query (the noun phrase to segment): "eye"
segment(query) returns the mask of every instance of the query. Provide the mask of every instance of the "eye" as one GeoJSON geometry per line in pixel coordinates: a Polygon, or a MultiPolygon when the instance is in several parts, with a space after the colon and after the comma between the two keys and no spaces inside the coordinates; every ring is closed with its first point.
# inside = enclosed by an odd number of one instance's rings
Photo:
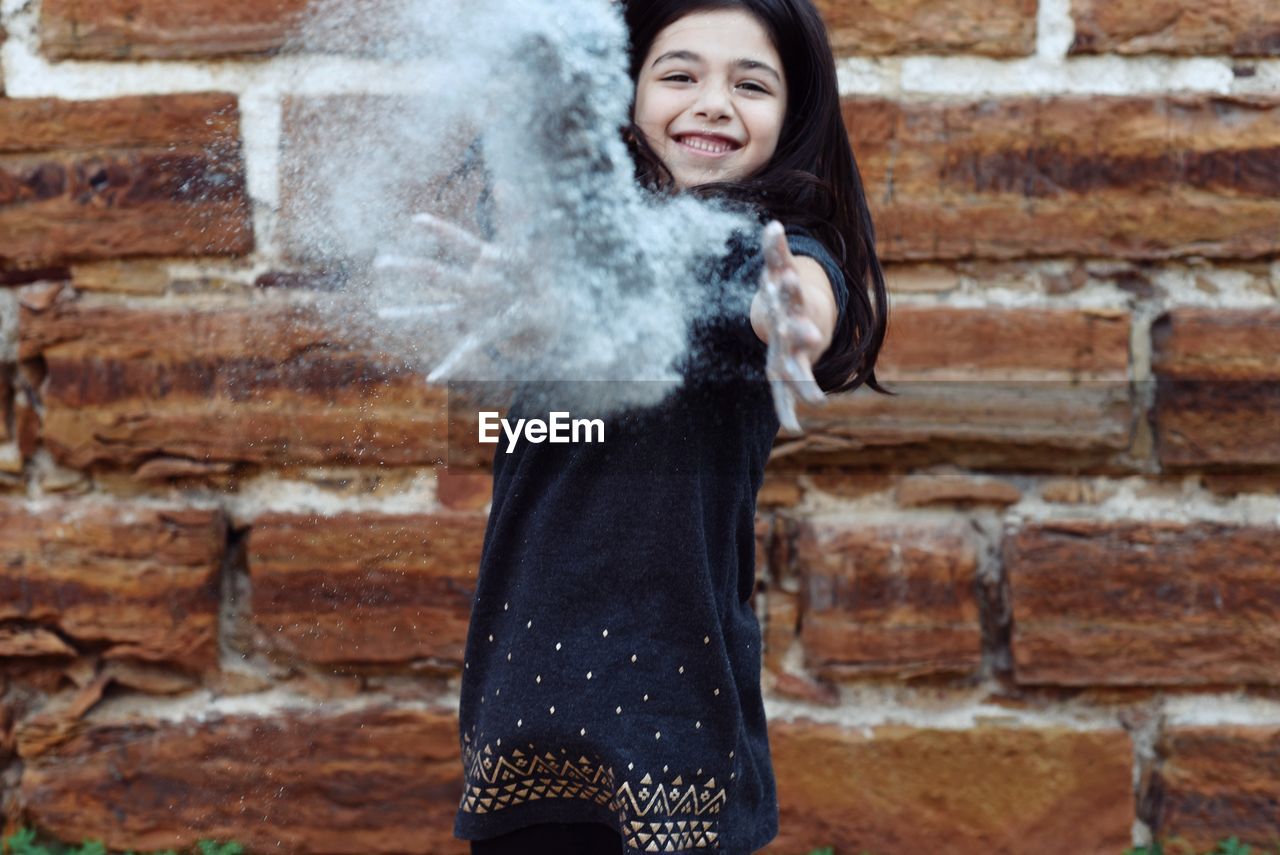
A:
{"type": "Polygon", "coordinates": [[[768,94],[768,90],[764,87],[757,83],[748,81],[739,84],[739,86],[746,87],[751,91],[768,94]]]}
{"type": "Polygon", "coordinates": [[[688,75],[684,73],[674,73],[660,79],[663,81],[682,82],[691,82],[692,78],[688,75]]]}

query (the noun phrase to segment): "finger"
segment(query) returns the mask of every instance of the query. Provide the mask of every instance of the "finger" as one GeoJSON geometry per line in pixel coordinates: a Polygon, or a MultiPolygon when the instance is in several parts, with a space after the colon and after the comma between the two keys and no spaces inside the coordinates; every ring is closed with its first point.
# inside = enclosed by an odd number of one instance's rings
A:
{"type": "Polygon", "coordinates": [[[789,250],[786,240],[785,229],[779,221],[773,220],[766,225],[763,231],[761,240],[767,269],[777,273],[786,267],[789,250]]]}
{"type": "Polygon", "coordinates": [[[827,405],[827,399],[817,381],[810,376],[806,378],[798,377],[793,373],[793,368],[789,367],[782,372],[776,382],[776,386],[785,387],[794,407],[797,400],[809,405],[821,407],[827,405]]]}
{"type": "Polygon", "coordinates": [[[798,420],[795,413],[795,401],[788,383],[778,372],[776,366],[766,365],[766,374],[770,384],[775,411],[782,429],[789,433],[801,433],[798,420]]]}
{"type": "Polygon", "coordinates": [[[445,251],[460,256],[468,263],[472,263],[484,253],[487,242],[449,221],[428,212],[421,212],[411,216],[411,222],[421,227],[436,241],[444,247],[445,251]]]}
{"type": "Polygon", "coordinates": [[[469,270],[430,258],[389,253],[380,253],[374,259],[372,266],[375,271],[386,276],[399,277],[410,277],[414,287],[434,291],[463,291],[481,289],[487,284],[487,279],[469,270]]]}
{"type": "Polygon", "coordinates": [[[798,274],[792,268],[783,273],[779,279],[778,286],[780,301],[786,308],[791,315],[804,304],[803,295],[798,274]]]}
{"type": "Polygon", "coordinates": [[[814,376],[807,353],[791,351],[782,353],[781,368],[781,375],[793,388],[794,394],[806,404],[826,405],[826,396],[814,376]]]}
{"type": "Polygon", "coordinates": [[[788,318],[786,339],[790,344],[792,350],[812,356],[816,359],[821,354],[814,354],[822,342],[822,334],[814,322],[805,316],[797,316],[788,318]]]}

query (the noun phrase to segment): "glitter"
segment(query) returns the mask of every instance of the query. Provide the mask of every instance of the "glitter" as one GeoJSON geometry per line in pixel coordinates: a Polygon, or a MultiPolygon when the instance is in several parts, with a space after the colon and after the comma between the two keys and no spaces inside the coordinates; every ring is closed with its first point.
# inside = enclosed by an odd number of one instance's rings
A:
{"type": "Polygon", "coordinates": [[[553,715],[555,711],[555,707],[553,706],[552,705],[549,709],[549,713],[553,715]]]}
{"type": "Polygon", "coordinates": [[[655,732],[655,740],[660,739],[661,734],[659,730],[658,732],[655,732]]]}
{"type": "Polygon", "coordinates": [[[589,681],[592,677],[592,672],[588,670],[586,677],[589,681]]]}
{"type": "Polygon", "coordinates": [[[605,629],[602,634],[603,637],[607,637],[608,635],[608,631],[609,630],[605,629]]]}
{"type": "Polygon", "coordinates": [[[615,711],[617,714],[621,714],[622,710],[621,706],[618,706],[615,711]]]}
{"type": "Polygon", "coordinates": [[[634,653],[631,657],[631,661],[632,663],[636,662],[637,658],[637,657],[634,653]]]}

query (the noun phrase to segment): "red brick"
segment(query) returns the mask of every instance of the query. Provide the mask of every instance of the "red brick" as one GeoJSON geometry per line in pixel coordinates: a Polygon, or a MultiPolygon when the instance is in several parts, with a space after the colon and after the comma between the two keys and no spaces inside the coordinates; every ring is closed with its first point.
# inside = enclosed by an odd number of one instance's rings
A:
{"type": "Polygon", "coordinates": [[[18,793],[30,822],[65,841],[99,838],[111,851],[194,848],[198,839],[239,842],[249,851],[399,853],[463,855],[468,845],[452,837],[452,819],[463,789],[455,713],[444,709],[400,710],[383,706],[347,712],[328,709],[279,711],[266,715],[208,713],[186,720],[108,719],[93,713],[62,741],[33,756],[19,726],[19,749],[25,757],[18,793]]]}
{"type": "Polygon", "coordinates": [[[1280,579],[1275,572],[1275,556],[1280,549],[1280,532],[1272,528],[1134,521],[1057,520],[1027,525],[1008,534],[1003,545],[1003,562],[1008,575],[1013,619],[1012,643],[1015,677],[1019,683],[1083,686],[1204,685],[1280,682],[1280,579]]]}
{"type": "Polygon", "coordinates": [[[329,463],[432,464],[445,458],[445,389],[428,385],[420,374],[355,347],[333,319],[304,308],[275,305],[136,307],[62,299],[43,311],[23,306],[19,334],[22,359],[43,358],[48,370],[42,386],[44,443],[58,461],[70,467],[135,468],[156,457],[183,458],[205,463],[231,462],[256,466],[329,463]]]}
{"type": "Polygon", "coordinates": [[[179,508],[163,509],[96,502],[61,501],[37,505],[0,499],[0,620],[31,621],[58,627],[65,638],[81,646],[82,652],[101,649],[107,659],[124,658],[170,663],[193,672],[216,667],[219,570],[225,546],[225,524],[219,512],[179,508]]]}
{"type": "Polygon", "coordinates": [[[1016,504],[1021,499],[1021,491],[1011,482],[997,478],[975,477],[959,474],[952,475],[923,473],[906,477],[896,486],[895,495],[896,502],[903,507],[915,507],[939,504],[983,504],[1006,505],[1016,504]]]}
{"type": "Polygon", "coordinates": [[[1082,255],[1139,259],[1190,256],[1260,258],[1280,252],[1280,231],[1275,226],[1275,198],[1280,192],[1280,100],[1198,96],[1122,97],[1016,98],[973,102],[848,99],[844,115],[866,182],[882,254],[889,261],[1082,255]]]}
{"type": "Polygon", "coordinates": [[[402,115],[429,115],[429,110],[412,97],[367,95],[286,98],[283,105],[281,156],[281,240],[291,255],[307,261],[345,246],[344,225],[325,209],[334,200],[335,188],[352,187],[351,175],[362,176],[369,171],[368,147],[379,146],[385,156],[376,166],[380,174],[399,169],[403,177],[391,191],[378,198],[379,214],[384,222],[402,221],[409,228],[409,217],[425,209],[478,233],[477,204],[483,185],[479,169],[460,179],[449,179],[471,138],[461,130],[452,141],[433,150],[431,158],[425,160],[405,145],[387,145],[386,140],[403,138],[402,115]],[[346,134],[334,134],[334,128],[344,128],[346,134]]]}
{"type": "Polygon", "coordinates": [[[867,674],[893,674],[905,676],[943,672],[971,672],[981,660],[981,632],[976,595],[977,549],[962,524],[871,523],[854,515],[831,514],[787,521],[796,570],[802,581],[800,633],[807,664],[823,677],[836,678],[867,674]]]}
{"type": "Polygon", "coordinates": [[[428,659],[444,670],[460,669],[486,520],[485,514],[390,515],[373,513],[348,513],[330,517],[274,514],[257,519],[250,530],[247,552],[253,590],[251,612],[259,634],[272,647],[291,656],[316,663],[399,663],[428,659]]]}
{"type": "Polygon", "coordinates": [[[1207,851],[1225,838],[1236,837],[1242,843],[1268,850],[1280,837],[1280,816],[1275,809],[1280,797],[1280,729],[1274,726],[1186,726],[1169,728],[1158,741],[1157,752],[1162,761],[1158,778],[1162,790],[1161,809],[1157,824],[1160,837],[1180,836],[1199,851],[1207,851]]]}
{"type": "Polygon", "coordinates": [[[35,266],[69,260],[141,255],[239,255],[253,250],[251,212],[245,186],[236,97],[213,93],[119,98],[99,101],[17,100],[0,99],[0,263],[35,266]]]}
{"type": "Polygon", "coordinates": [[[1131,781],[1133,760],[1130,740],[1123,730],[1078,731],[1061,728],[1032,729],[986,725],[955,731],[892,726],[845,728],[803,720],[771,723],[770,733],[780,806],[780,834],[764,852],[782,855],[832,847],[838,852],[939,853],[950,855],[1045,852],[1118,853],[1129,845],[1135,810],[1131,781]]]}
{"type": "Polygon", "coordinates": [[[905,53],[974,53],[991,56],[1015,56],[1031,54],[1035,51],[1037,0],[996,0],[989,2],[974,0],[818,0],[818,6],[826,23],[833,48],[838,55],[889,55],[905,53]]]}
{"type": "Polygon", "coordinates": [[[1073,0],[1072,9],[1076,36],[1070,52],[1135,54],[1154,53],[1189,55],[1280,56],[1280,6],[1271,0],[1106,0],[1073,0]]]}
{"type": "Polygon", "coordinates": [[[1077,468],[1123,465],[1113,459],[1130,448],[1133,407],[1128,375],[1130,318],[1125,311],[988,307],[971,309],[901,305],[891,310],[891,329],[876,369],[879,382],[898,396],[890,397],[864,389],[831,398],[824,408],[803,407],[804,437],[780,440],[770,461],[776,468],[816,464],[902,467],[942,462],[981,467],[1077,468]]]}
{"type": "Polygon", "coordinates": [[[493,487],[491,475],[466,472],[451,472],[446,468],[439,468],[437,472],[437,498],[443,506],[451,510],[464,511],[483,511],[490,503],[493,487]]]}
{"type": "Polygon", "coordinates": [[[10,426],[13,419],[14,375],[14,365],[0,363],[0,442],[7,442],[15,438],[10,426]]]}
{"type": "Polygon", "coordinates": [[[1154,421],[1157,455],[1165,467],[1267,467],[1280,465],[1280,319],[1280,310],[1274,308],[1224,309],[1191,307],[1177,309],[1159,317],[1152,326],[1152,369],[1157,382],[1154,421]]]}
{"type": "Polygon", "coordinates": [[[399,52],[416,47],[423,41],[419,32],[406,35],[406,19],[397,0],[366,0],[355,9],[348,3],[312,0],[223,0],[217,4],[194,0],[48,0],[41,5],[39,32],[42,53],[50,59],[129,60],[159,59],[163,60],[268,56],[284,51],[302,50],[366,54],[388,48],[399,52]]]}
{"type": "Polygon", "coordinates": [[[777,588],[770,588],[766,600],[766,613],[762,636],[764,645],[764,666],[778,673],[783,670],[784,658],[791,646],[798,639],[797,630],[799,622],[799,596],[777,588]]]}
{"type": "Polygon", "coordinates": [[[47,0],[42,4],[39,31],[42,52],[51,59],[178,59],[274,53],[287,42],[311,0],[225,0],[216,4],[187,0],[47,0]]]}

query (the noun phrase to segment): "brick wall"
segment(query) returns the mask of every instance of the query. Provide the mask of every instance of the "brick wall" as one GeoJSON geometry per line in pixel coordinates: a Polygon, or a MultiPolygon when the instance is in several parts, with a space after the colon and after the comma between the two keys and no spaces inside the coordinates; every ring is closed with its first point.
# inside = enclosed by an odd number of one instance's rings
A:
{"type": "MultiPolygon", "coordinates": [[[[807,436],[779,441],[760,502],[758,608],[766,636],[765,682],[782,806],[782,834],[770,852],[982,853],[1111,852],[1176,832],[1203,848],[1229,834],[1261,846],[1280,828],[1280,200],[1280,7],[1271,0],[821,0],[839,55],[846,119],[871,192],[895,310],[879,376],[900,398],[856,392],[806,416],[807,436]]],[[[458,669],[489,495],[485,476],[436,468],[446,443],[442,393],[344,338],[308,308],[315,282],[291,268],[283,175],[310,165],[292,124],[333,96],[379,89],[377,68],[300,82],[280,49],[303,0],[3,0],[0,84],[0,792],[6,818],[70,840],[99,836],[113,848],[159,849],[213,836],[294,852],[465,852],[450,832],[460,781],[455,726],[458,669]]]]}

